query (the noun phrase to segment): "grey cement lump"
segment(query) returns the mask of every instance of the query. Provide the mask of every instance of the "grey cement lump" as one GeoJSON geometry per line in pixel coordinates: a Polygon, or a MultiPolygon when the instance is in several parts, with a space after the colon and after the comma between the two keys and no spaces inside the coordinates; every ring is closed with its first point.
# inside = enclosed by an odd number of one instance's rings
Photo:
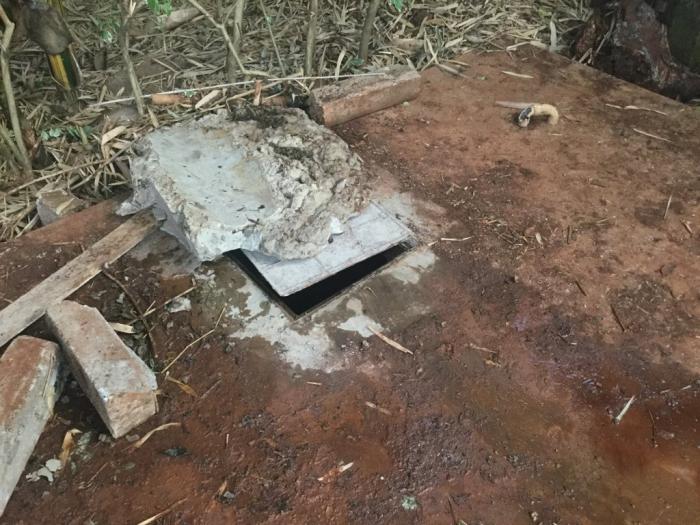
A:
{"type": "Polygon", "coordinates": [[[120,209],[126,215],[152,206],[156,216],[166,220],[162,229],[174,235],[201,260],[213,260],[225,252],[240,248],[256,251],[281,259],[296,259],[316,256],[327,243],[331,234],[341,233],[343,224],[362,207],[364,199],[364,179],[361,161],[337,135],[312,121],[301,110],[291,109],[242,107],[230,114],[219,113],[193,122],[153,131],[140,142],[132,162],[133,196],[120,209]]]}

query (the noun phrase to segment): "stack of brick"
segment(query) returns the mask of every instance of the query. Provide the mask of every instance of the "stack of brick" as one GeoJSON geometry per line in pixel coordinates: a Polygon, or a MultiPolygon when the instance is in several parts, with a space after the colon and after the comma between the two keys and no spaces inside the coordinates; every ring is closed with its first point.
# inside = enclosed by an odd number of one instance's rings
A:
{"type": "Polygon", "coordinates": [[[60,343],[62,350],[55,343],[26,336],[17,337],[9,346],[0,359],[0,517],[18,481],[45,425],[52,415],[55,402],[61,392],[65,370],[69,369],[97,410],[112,436],[119,438],[154,415],[158,408],[156,395],[157,385],[155,375],[132,350],[125,345],[109,324],[97,310],[71,301],[65,301],[49,309],[46,316],[50,327],[60,343]]]}

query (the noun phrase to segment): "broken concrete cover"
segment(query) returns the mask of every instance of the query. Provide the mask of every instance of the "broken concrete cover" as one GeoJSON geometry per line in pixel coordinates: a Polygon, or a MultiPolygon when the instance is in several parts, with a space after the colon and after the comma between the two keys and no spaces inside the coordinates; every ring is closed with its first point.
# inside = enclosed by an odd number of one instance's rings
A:
{"type": "Polygon", "coordinates": [[[312,121],[299,109],[242,107],[229,114],[222,112],[193,122],[153,131],[137,145],[137,155],[132,159],[133,197],[120,208],[120,213],[127,214],[151,207],[158,218],[166,220],[162,228],[175,236],[201,260],[213,260],[225,252],[241,248],[259,252],[281,259],[297,259],[315,256],[326,246],[331,235],[342,230],[342,224],[361,209],[364,199],[364,179],[361,161],[336,134],[312,121]]]}

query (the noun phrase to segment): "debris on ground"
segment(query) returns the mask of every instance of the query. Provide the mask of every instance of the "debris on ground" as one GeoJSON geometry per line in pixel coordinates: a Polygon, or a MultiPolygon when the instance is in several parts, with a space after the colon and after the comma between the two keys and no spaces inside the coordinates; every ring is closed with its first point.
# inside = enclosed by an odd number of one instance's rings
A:
{"type": "Polygon", "coordinates": [[[150,214],[146,213],[133,217],[77,256],[71,261],[0,311],[0,346],[5,344],[45,314],[48,308],[60,302],[102,271],[103,267],[117,259],[134,247],[156,228],[156,222],[150,214]]]}
{"type": "Polygon", "coordinates": [[[394,66],[376,71],[376,76],[357,77],[348,79],[312,90],[309,99],[309,112],[311,117],[319,123],[329,127],[333,127],[363,116],[415,99],[420,93],[422,82],[420,74],[411,67],[394,66]]]}
{"type": "Polygon", "coordinates": [[[350,469],[354,466],[354,462],[349,462],[349,463],[338,465],[340,466],[335,467],[329,471],[324,475],[316,479],[323,483],[332,481],[336,478],[341,474],[350,469]]]}
{"type": "MultiPolygon", "coordinates": [[[[9,522],[91,520],[102,523],[117,515],[125,522],[190,521],[257,523],[281,519],[293,523],[416,521],[430,523],[513,523],[531,519],[545,523],[642,521],[663,511],[664,523],[688,523],[697,515],[695,463],[697,458],[697,364],[692,358],[697,339],[697,277],[695,251],[697,119],[685,107],[549,54],[524,49],[470,58],[474,74],[465,79],[439,67],[425,74],[427,89],[415,102],[339,127],[338,132],[378,174],[371,196],[386,204],[388,213],[410,225],[418,242],[441,239],[429,249],[424,245],[364,277],[305,316],[292,319],[270,291],[225,258],[201,267],[188,307],[173,314],[167,308],[193,284],[180,264],[188,255],[171,237],[155,231],[132,255],[118,260],[119,281],[98,265],[90,284],[73,291],[76,302],[98,306],[101,317],[124,321],[134,302],[136,332],[148,312],[151,333],[164,332],[158,366],[166,363],[159,419],[121,443],[107,436],[87,399],[72,390],[47,429],[27,469],[39,485],[22,480],[6,512],[9,522]],[[573,108],[585,126],[566,126],[566,136],[553,133],[511,133],[500,111],[479,97],[487,86],[490,100],[510,97],[522,79],[501,73],[515,62],[536,89],[532,97],[573,108]],[[77,425],[93,437],[78,437],[74,459],[80,460],[82,442],[95,459],[76,468],[65,468],[66,431],[77,425]],[[623,107],[660,107],[673,121],[637,111],[604,110],[605,101],[623,107]],[[643,393],[644,408],[627,401],[615,426],[610,421],[631,392],[643,393]],[[673,147],[633,130],[642,128],[673,141],[673,147]],[[576,104],[602,93],[605,100],[590,106],[576,104]],[[630,194],[629,185],[644,188],[644,194],[630,194]],[[620,506],[619,487],[625,488],[625,505],[620,506]],[[623,287],[627,303],[615,300],[623,287]],[[295,351],[316,359],[301,361],[295,351]]],[[[83,213],[0,248],[1,299],[10,302],[110,229],[114,216],[84,227],[83,213]]],[[[40,333],[47,328],[40,322],[27,330],[40,333]]]]}
{"type": "MultiPolygon", "coordinates": [[[[116,3],[86,4],[79,0],[65,16],[77,43],[75,54],[84,72],[80,93],[81,109],[74,113],[57,110],[53,100],[56,95],[44,55],[32,44],[25,43],[14,50],[13,58],[31,76],[16,84],[16,95],[26,117],[28,133],[36,135],[36,149],[44,152],[49,164],[31,181],[22,180],[15,175],[10,157],[0,155],[0,191],[5,191],[0,218],[0,239],[12,239],[38,226],[34,204],[37,193],[46,185],[52,187],[58,180],[78,197],[94,203],[130,186],[127,161],[133,142],[152,129],[185,121],[228,106],[232,100],[253,100],[255,80],[239,74],[232,81],[226,70],[227,45],[219,28],[207,22],[198,9],[164,2],[173,12],[154,12],[159,3],[153,2],[132,14],[130,40],[138,51],[131,54],[144,94],[152,98],[143,117],[133,107],[130,84],[119,41],[120,8],[116,3]],[[220,90],[222,95],[205,107],[193,108],[202,97],[215,90],[220,90]],[[116,126],[126,126],[120,134],[103,144],[103,138],[116,126]],[[170,105],[159,105],[157,98],[165,98],[170,105]]],[[[522,0],[507,2],[438,2],[432,3],[382,2],[370,35],[368,59],[359,59],[360,35],[366,19],[368,1],[349,2],[340,7],[336,2],[320,2],[317,20],[319,36],[314,54],[314,76],[303,75],[308,7],[304,2],[279,3],[266,0],[262,3],[248,2],[240,24],[239,56],[246,68],[263,72],[263,104],[280,96],[298,99],[322,83],[392,65],[414,66],[419,72],[436,64],[444,67],[459,68],[449,61],[468,51],[501,49],[505,46],[535,42],[542,46],[551,44],[553,26],[560,45],[571,41],[591,10],[586,3],[578,0],[522,0]]]]}
{"type": "Polygon", "coordinates": [[[157,384],[155,375],[135,353],[123,343],[98,310],[70,301],[65,301],[50,308],[47,313],[47,321],[62,347],[76,379],[94,406],[114,438],[119,438],[154,415],[158,408],[156,396],[157,384]]]}
{"type": "MultiPolygon", "coordinates": [[[[3,512],[46,424],[52,415],[55,402],[60,396],[63,384],[62,361],[58,346],[54,343],[32,337],[22,336],[15,339],[8,347],[0,358],[0,466],[0,517],[3,512]]],[[[55,471],[61,466],[59,460],[50,460],[36,475],[45,477],[51,482],[55,471]],[[59,467],[51,471],[56,461],[59,467]]]]}
{"type": "Polygon", "coordinates": [[[517,102],[497,101],[496,105],[502,107],[521,110],[517,116],[516,121],[519,126],[524,128],[528,127],[533,117],[534,118],[544,117],[551,126],[555,126],[559,121],[559,113],[556,107],[550,104],[517,102]]]}
{"type": "Polygon", "coordinates": [[[87,206],[86,202],[76,197],[66,190],[52,190],[50,191],[42,191],[38,196],[36,204],[37,213],[42,224],[45,225],[53,223],[59,218],[74,212],[79,211],[87,206]]]}

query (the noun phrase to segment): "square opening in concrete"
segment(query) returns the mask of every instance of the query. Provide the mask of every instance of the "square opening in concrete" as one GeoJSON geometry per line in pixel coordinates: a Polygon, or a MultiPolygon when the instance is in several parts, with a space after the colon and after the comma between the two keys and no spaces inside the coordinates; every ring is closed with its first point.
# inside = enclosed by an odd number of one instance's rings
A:
{"type": "Polygon", "coordinates": [[[379,205],[372,203],[364,212],[349,220],[342,233],[332,236],[327,247],[314,257],[306,259],[282,261],[256,252],[237,250],[228,254],[272,299],[286,309],[292,316],[300,316],[319,306],[373,273],[413,247],[416,242],[408,229],[379,205]]]}
{"type": "Polygon", "coordinates": [[[282,307],[287,313],[296,318],[305,314],[324,304],[341,293],[383,267],[413,247],[411,244],[400,244],[360,262],[334,275],[289,296],[281,296],[275,291],[242,250],[237,250],[228,254],[268,296],[282,307]]]}

